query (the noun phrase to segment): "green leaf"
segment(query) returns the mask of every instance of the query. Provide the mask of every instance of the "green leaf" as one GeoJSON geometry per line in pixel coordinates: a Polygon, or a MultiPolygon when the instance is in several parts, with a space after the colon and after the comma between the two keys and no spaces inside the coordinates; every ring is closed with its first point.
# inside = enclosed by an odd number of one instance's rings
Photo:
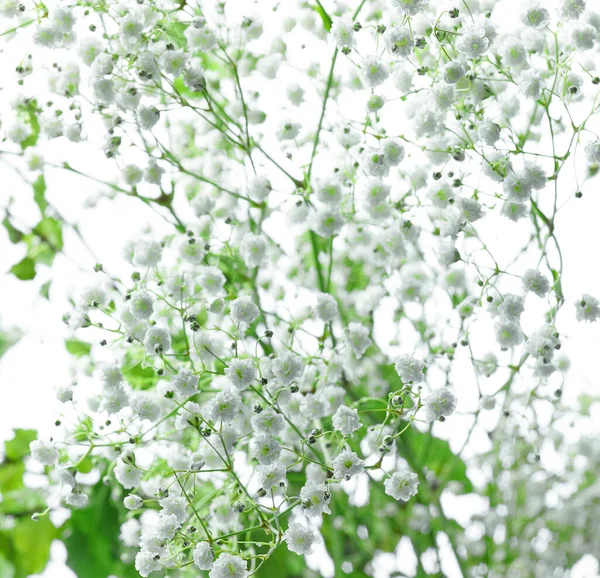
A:
{"type": "Polygon", "coordinates": [[[3,578],[15,578],[15,568],[13,564],[0,552],[0,575],[3,578]]]}
{"type": "Polygon", "coordinates": [[[326,31],[330,32],[332,24],[332,20],[323,7],[320,1],[317,0],[316,4],[313,8],[320,16],[323,22],[323,26],[326,31]]]}
{"type": "Polygon", "coordinates": [[[24,118],[25,122],[31,126],[32,131],[30,135],[20,143],[22,150],[35,145],[38,139],[40,131],[40,125],[38,119],[38,110],[37,101],[34,99],[30,99],[19,105],[17,109],[19,114],[24,118]]]}
{"type": "Polygon", "coordinates": [[[118,538],[120,529],[119,511],[111,499],[111,489],[100,482],[94,486],[90,497],[89,506],[81,509],[74,510],[70,519],[66,522],[65,527],[66,536],[64,540],[67,551],[67,564],[80,578],[107,578],[116,572],[120,565],[119,560],[120,543],[118,538]]]}
{"type": "Polygon", "coordinates": [[[35,266],[35,262],[30,257],[26,257],[16,264],[11,267],[10,272],[21,281],[32,280],[36,275],[35,266]]]}
{"type": "Polygon", "coordinates": [[[19,341],[22,336],[22,332],[17,329],[13,329],[6,331],[0,331],[0,358],[13,346],[19,341]]]}
{"type": "Polygon", "coordinates": [[[34,200],[38,206],[43,217],[45,215],[45,211],[48,206],[48,204],[45,198],[45,193],[47,189],[44,176],[42,173],[33,184],[34,200]]]}
{"type": "Polygon", "coordinates": [[[24,233],[14,227],[8,218],[8,215],[3,219],[2,223],[8,233],[9,239],[11,243],[16,244],[20,242],[24,238],[24,233]]]}
{"type": "Polygon", "coordinates": [[[90,354],[91,350],[91,344],[72,338],[65,340],[65,346],[68,352],[76,357],[82,357],[90,354]]]}
{"type": "Polygon", "coordinates": [[[473,486],[466,473],[467,467],[465,462],[458,456],[452,452],[448,441],[438,438],[427,432],[420,432],[414,428],[410,428],[399,438],[401,455],[405,455],[410,464],[425,469],[434,474],[442,489],[448,481],[459,482],[462,486],[463,493],[469,493],[474,491],[473,486]]]}
{"type": "Polygon", "coordinates": [[[43,572],[50,558],[50,548],[52,541],[59,536],[59,530],[53,525],[48,516],[43,516],[38,521],[34,521],[30,518],[21,519],[14,529],[13,536],[13,542],[16,555],[17,568],[25,572],[25,575],[36,574],[43,572]]]}
{"type": "Polygon", "coordinates": [[[174,44],[178,48],[187,48],[187,39],[185,35],[185,31],[190,24],[186,22],[176,21],[174,22],[169,22],[165,29],[166,34],[170,42],[174,44]]]}
{"type": "Polygon", "coordinates": [[[0,467],[0,492],[3,496],[0,500],[0,510],[6,498],[5,494],[23,487],[23,475],[25,471],[25,466],[23,461],[3,463],[0,467]]]}
{"type": "Polygon", "coordinates": [[[34,513],[42,511],[46,508],[46,501],[42,491],[26,487],[22,487],[11,491],[3,492],[0,502],[0,513],[5,515],[22,516],[31,517],[34,513]]]}
{"type": "Polygon", "coordinates": [[[37,431],[30,429],[16,429],[15,434],[12,440],[5,441],[5,455],[7,460],[16,461],[30,455],[29,446],[31,442],[37,439],[37,431]]]}
{"type": "Polygon", "coordinates": [[[155,371],[152,367],[144,365],[144,353],[142,349],[135,350],[131,349],[126,354],[123,364],[125,368],[122,372],[125,380],[130,384],[132,388],[139,390],[145,390],[151,388],[158,382],[159,378],[155,371]]]}
{"type": "Polygon", "coordinates": [[[62,224],[52,217],[45,217],[36,225],[33,231],[38,237],[49,244],[52,249],[57,252],[63,249],[62,224]]]}
{"type": "Polygon", "coordinates": [[[39,292],[42,297],[49,300],[49,292],[51,284],[51,280],[48,281],[41,285],[39,292]]]}

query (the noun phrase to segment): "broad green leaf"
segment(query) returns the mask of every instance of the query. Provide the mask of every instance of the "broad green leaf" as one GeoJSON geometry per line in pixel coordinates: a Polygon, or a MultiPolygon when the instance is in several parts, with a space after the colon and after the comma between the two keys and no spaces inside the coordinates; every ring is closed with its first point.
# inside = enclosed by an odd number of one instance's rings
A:
{"type": "Polygon", "coordinates": [[[26,257],[19,262],[11,267],[10,272],[11,273],[20,280],[24,281],[33,279],[36,276],[35,263],[31,258],[26,257]]]}
{"type": "Polygon", "coordinates": [[[153,387],[158,382],[159,377],[151,366],[143,366],[144,355],[141,349],[135,352],[132,350],[128,351],[125,357],[123,373],[124,378],[134,389],[143,390],[153,387]]]}
{"type": "Polygon", "coordinates": [[[2,505],[7,493],[23,487],[23,475],[25,471],[25,467],[24,462],[22,460],[14,462],[3,462],[0,466],[0,494],[2,494],[2,498],[0,498],[0,510],[2,509],[2,505]]]}
{"type": "Polygon", "coordinates": [[[54,251],[59,252],[63,247],[62,224],[52,217],[45,217],[37,224],[33,230],[34,233],[40,237],[43,241],[47,242],[54,251]]]}
{"type": "Polygon", "coordinates": [[[13,532],[13,542],[16,555],[15,563],[18,568],[24,571],[26,576],[43,572],[49,560],[50,554],[50,548],[52,541],[58,537],[60,532],[51,522],[48,516],[43,516],[38,521],[34,521],[30,518],[24,518],[19,521],[13,532]]]}
{"type": "Polygon", "coordinates": [[[30,517],[37,512],[43,511],[46,507],[46,501],[42,492],[32,488],[22,487],[2,494],[0,501],[0,513],[6,515],[10,515],[30,517]]]}
{"type": "Polygon", "coordinates": [[[29,446],[31,442],[37,439],[37,431],[30,429],[16,429],[14,436],[11,440],[5,441],[5,455],[7,460],[15,461],[24,458],[30,454],[29,446]]]}
{"type": "Polygon", "coordinates": [[[120,529],[119,513],[110,496],[111,489],[100,482],[93,488],[88,506],[84,508],[73,510],[71,518],[65,523],[65,537],[64,542],[67,549],[67,564],[80,578],[108,578],[119,566],[119,552],[120,546],[118,537],[120,529]]]}
{"type": "Polygon", "coordinates": [[[90,354],[91,348],[91,344],[72,338],[65,340],[65,346],[68,352],[76,357],[80,357],[85,356],[90,354]]]}
{"type": "Polygon", "coordinates": [[[11,243],[16,244],[20,242],[24,238],[24,233],[14,227],[7,216],[3,219],[2,223],[8,233],[9,239],[11,243]]]}

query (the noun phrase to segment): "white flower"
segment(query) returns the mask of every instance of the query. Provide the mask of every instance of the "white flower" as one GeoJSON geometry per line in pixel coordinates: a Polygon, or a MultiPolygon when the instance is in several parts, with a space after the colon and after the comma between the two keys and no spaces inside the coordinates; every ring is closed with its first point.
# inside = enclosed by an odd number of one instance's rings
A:
{"type": "Polygon", "coordinates": [[[372,88],[381,84],[388,78],[389,74],[388,68],[380,57],[376,56],[371,56],[364,58],[361,66],[362,76],[366,85],[372,88]]]}
{"type": "Polygon", "coordinates": [[[364,461],[358,457],[356,453],[351,451],[352,450],[345,449],[333,460],[334,472],[334,478],[348,480],[353,476],[363,472],[364,470],[364,461]]]}
{"type": "Polygon", "coordinates": [[[272,488],[277,487],[286,480],[286,468],[281,462],[276,462],[269,465],[260,465],[256,467],[255,472],[258,478],[260,487],[266,490],[270,490],[272,488]]]}
{"type": "Polygon", "coordinates": [[[155,527],[155,536],[161,540],[171,540],[181,525],[177,517],[173,514],[165,514],[161,512],[158,522],[155,527]]]}
{"type": "Polygon", "coordinates": [[[576,302],[576,319],[579,321],[584,321],[595,322],[600,316],[600,301],[594,297],[588,294],[583,294],[581,299],[576,302]]]}
{"type": "Polygon", "coordinates": [[[55,446],[51,442],[47,442],[39,440],[33,440],[29,446],[32,457],[42,465],[53,466],[58,463],[59,453],[55,446]]]}
{"type": "Polygon", "coordinates": [[[274,375],[279,379],[283,386],[288,386],[303,374],[304,366],[302,359],[299,356],[288,350],[281,352],[274,361],[271,369],[274,375]]]}
{"type": "Polygon", "coordinates": [[[262,176],[258,175],[254,175],[248,182],[248,192],[250,197],[254,200],[258,202],[263,202],[267,197],[271,191],[272,187],[270,181],[266,178],[262,176]]]}
{"type": "Polygon", "coordinates": [[[131,295],[131,299],[129,301],[129,310],[136,319],[148,320],[152,315],[154,307],[154,299],[146,290],[140,290],[142,291],[137,291],[131,295]]]}
{"type": "Polygon", "coordinates": [[[213,565],[208,578],[247,578],[248,574],[247,567],[247,562],[238,556],[232,555],[228,553],[221,553],[213,565]]]}
{"type": "Polygon", "coordinates": [[[142,577],[147,578],[152,572],[159,571],[161,567],[158,559],[155,559],[155,556],[153,552],[143,550],[138,552],[135,558],[135,569],[139,572],[142,577]]]}
{"type": "Polygon", "coordinates": [[[338,306],[336,300],[331,295],[324,293],[320,293],[317,297],[316,313],[319,318],[326,323],[333,321],[338,316],[338,306]]]}
{"type": "Polygon", "coordinates": [[[318,534],[312,529],[295,522],[291,522],[283,536],[283,538],[287,545],[289,550],[297,554],[302,555],[311,554],[313,545],[318,541],[318,534]]]}
{"type": "Polygon", "coordinates": [[[244,237],[240,245],[240,252],[245,264],[249,267],[258,267],[264,261],[267,249],[267,242],[263,236],[248,233],[244,237]]]}
{"type": "Polygon", "coordinates": [[[596,163],[600,163],[600,139],[596,139],[598,140],[588,142],[585,147],[585,151],[588,162],[592,164],[596,163]]]}
{"type": "Polygon", "coordinates": [[[344,405],[338,406],[338,408],[332,419],[334,429],[341,432],[345,436],[349,436],[362,427],[362,423],[361,423],[356,409],[351,409],[344,405]]]}
{"type": "Polygon", "coordinates": [[[444,66],[444,79],[446,83],[451,84],[455,84],[465,76],[466,70],[462,63],[458,61],[451,61],[444,66]]]}
{"type": "Polygon", "coordinates": [[[431,392],[423,401],[423,405],[425,409],[425,418],[429,421],[433,421],[448,417],[456,410],[457,399],[450,389],[445,386],[431,392]]]}
{"type": "Polygon", "coordinates": [[[582,15],[586,8],[586,0],[563,0],[562,5],[562,15],[570,19],[578,19],[582,15]]]}
{"type": "Polygon", "coordinates": [[[189,462],[189,469],[192,471],[200,471],[204,467],[206,463],[203,455],[199,452],[196,452],[191,455],[189,462]]]}
{"type": "Polygon", "coordinates": [[[351,18],[347,16],[342,16],[344,17],[334,19],[331,26],[331,33],[337,47],[340,48],[347,47],[352,48],[356,45],[355,32],[351,18]]]}
{"type": "Polygon", "coordinates": [[[253,456],[258,460],[261,465],[271,465],[278,460],[281,453],[281,447],[279,443],[269,435],[265,434],[259,434],[254,437],[250,443],[250,449],[253,456]]]}
{"type": "Polygon", "coordinates": [[[140,128],[146,130],[150,130],[156,125],[160,118],[160,113],[158,109],[154,106],[150,105],[151,106],[140,105],[137,110],[137,118],[140,128]]]}
{"type": "Polygon", "coordinates": [[[208,542],[199,542],[196,546],[193,551],[193,559],[196,566],[201,570],[210,570],[213,566],[214,554],[212,548],[208,542]]]}
{"type": "Polygon", "coordinates": [[[278,133],[278,138],[283,141],[288,140],[292,140],[296,138],[299,134],[301,126],[299,123],[292,122],[290,119],[281,123],[278,133]]]}
{"type": "Polygon", "coordinates": [[[522,343],[524,336],[518,322],[510,320],[502,320],[496,323],[495,328],[496,338],[502,349],[506,349],[513,347],[522,343]]]}
{"type": "Polygon", "coordinates": [[[461,36],[457,39],[456,46],[457,50],[463,54],[468,58],[478,58],[488,49],[490,42],[486,35],[486,30],[481,26],[473,24],[463,27],[461,36]]]}
{"type": "Polygon", "coordinates": [[[478,136],[479,140],[483,141],[487,145],[492,146],[498,141],[500,137],[501,127],[497,124],[487,120],[482,121],[478,128],[478,136]]]}
{"type": "Polygon", "coordinates": [[[275,436],[281,432],[284,426],[284,418],[281,414],[276,412],[272,408],[268,408],[254,415],[251,420],[252,425],[255,431],[260,434],[267,434],[271,436],[275,436]]]}
{"type": "Polygon", "coordinates": [[[423,11],[429,2],[429,0],[392,0],[392,5],[400,9],[400,11],[409,16],[413,16],[423,11]]]}
{"type": "Polygon", "coordinates": [[[550,284],[547,278],[540,272],[533,269],[528,269],[523,275],[521,279],[523,290],[525,293],[532,292],[541,297],[545,297],[550,290],[550,284]]]}
{"type": "Polygon", "coordinates": [[[509,199],[515,200],[517,202],[523,202],[528,200],[532,193],[532,186],[531,181],[527,174],[524,172],[510,172],[506,177],[503,183],[503,188],[509,199]]]}
{"type": "Polygon", "coordinates": [[[144,501],[139,495],[131,494],[124,498],[123,503],[125,507],[129,510],[134,511],[139,509],[144,505],[144,501]]]}
{"type": "Polygon", "coordinates": [[[228,366],[225,370],[225,374],[232,385],[240,390],[246,389],[249,385],[257,379],[258,375],[258,371],[254,366],[251,359],[241,359],[237,358],[231,360],[228,366]]]}
{"type": "Polygon", "coordinates": [[[260,312],[258,308],[249,296],[242,296],[234,300],[230,305],[231,315],[234,323],[247,326],[251,325],[254,320],[259,316],[260,312]]]}
{"type": "Polygon", "coordinates": [[[546,84],[541,75],[541,72],[535,69],[529,69],[522,72],[518,81],[518,88],[524,95],[533,100],[539,99],[546,84]]]}
{"type": "Polygon", "coordinates": [[[412,53],[414,42],[411,36],[410,31],[408,28],[394,26],[387,29],[384,39],[389,51],[394,55],[406,58],[412,53]]]}
{"type": "Polygon", "coordinates": [[[161,409],[159,403],[155,398],[153,392],[140,391],[138,392],[134,392],[130,399],[130,405],[134,412],[136,412],[141,420],[156,421],[160,416],[161,409]]]}
{"type": "Polygon", "coordinates": [[[160,261],[162,257],[162,247],[160,242],[147,239],[143,239],[136,243],[135,245],[133,257],[133,264],[137,266],[150,267],[156,266],[160,261]]]}
{"type": "Polygon", "coordinates": [[[115,477],[120,484],[126,489],[132,489],[140,485],[143,472],[130,463],[125,463],[122,459],[118,459],[117,464],[114,470],[115,477]]]}
{"type": "Polygon", "coordinates": [[[408,471],[400,470],[393,474],[390,478],[386,479],[384,483],[385,493],[398,500],[407,501],[413,496],[417,494],[419,482],[417,474],[408,471]]]}
{"type": "Polygon", "coordinates": [[[211,419],[216,422],[221,421],[225,423],[230,423],[234,421],[236,414],[239,410],[241,402],[237,394],[235,396],[233,391],[227,390],[223,390],[212,399],[208,408],[211,419]]]}
{"type": "Polygon", "coordinates": [[[318,210],[316,216],[316,221],[314,224],[314,229],[316,233],[322,237],[330,237],[338,234],[341,230],[343,225],[343,221],[340,215],[336,210],[328,209],[318,210]]]}
{"type": "Polygon", "coordinates": [[[539,2],[532,2],[530,6],[522,13],[522,20],[525,25],[539,30],[548,26],[550,16],[548,10],[541,7],[539,2]]]}
{"type": "Polygon", "coordinates": [[[342,200],[343,196],[340,179],[337,177],[332,177],[323,182],[317,189],[315,195],[316,199],[320,202],[335,208],[339,206],[342,200]]]}
{"type": "Polygon", "coordinates": [[[153,326],[148,329],[144,337],[144,347],[149,355],[161,355],[168,352],[171,346],[171,337],[168,331],[161,327],[153,326]]]}
{"type": "Polygon", "coordinates": [[[364,354],[372,342],[369,336],[369,330],[361,324],[353,322],[348,324],[348,326],[345,330],[346,341],[352,350],[356,358],[360,359],[364,354]]]}
{"type": "Polygon", "coordinates": [[[421,360],[414,358],[413,356],[403,355],[395,361],[395,369],[402,381],[406,383],[411,382],[415,384],[422,382],[424,379],[424,373],[425,363],[421,360]]]}
{"type": "Polygon", "coordinates": [[[330,495],[325,484],[321,483],[318,484],[311,480],[308,480],[301,490],[300,495],[302,509],[304,514],[309,517],[315,517],[324,514],[330,514],[331,511],[329,507],[330,495]]]}

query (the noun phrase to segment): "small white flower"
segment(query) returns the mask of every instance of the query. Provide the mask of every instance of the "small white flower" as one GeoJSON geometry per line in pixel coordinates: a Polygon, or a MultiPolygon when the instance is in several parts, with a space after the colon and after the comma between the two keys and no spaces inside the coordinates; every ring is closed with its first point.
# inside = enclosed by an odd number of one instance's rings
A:
{"type": "Polygon", "coordinates": [[[267,490],[277,487],[286,480],[286,469],[284,465],[278,461],[270,465],[260,465],[256,467],[255,472],[258,478],[260,487],[267,490]]]}
{"type": "Polygon", "coordinates": [[[155,554],[152,552],[143,550],[138,552],[135,558],[135,568],[140,574],[143,578],[147,578],[152,572],[159,571],[161,567],[158,559],[155,559],[155,554]]]}
{"type": "Polygon", "coordinates": [[[248,574],[247,567],[247,562],[238,556],[227,553],[221,553],[213,565],[208,578],[247,578],[248,574]]]}
{"type": "Polygon", "coordinates": [[[225,370],[225,374],[232,385],[240,390],[244,390],[253,382],[258,378],[258,371],[254,366],[251,359],[241,359],[237,358],[231,360],[228,366],[225,370]]]}
{"type": "Polygon", "coordinates": [[[406,383],[411,382],[415,384],[422,382],[424,379],[424,373],[425,363],[421,360],[414,358],[413,356],[403,355],[395,361],[395,369],[402,381],[406,383]]]}
{"type": "Polygon", "coordinates": [[[417,494],[419,482],[417,474],[408,471],[400,470],[396,472],[389,478],[385,480],[384,485],[386,494],[389,495],[398,500],[407,501],[413,496],[417,494]]]}
{"type": "Polygon", "coordinates": [[[540,272],[533,269],[528,269],[523,275],[521,280],[524,293],[532,292],[541,297],[545,297],[550,290],[550,284],[547,278],[540,272]]]}
{"type": "Polygon", "coordinates": [[[356,409],[351,409],[344,405],[338,406],[338,408],[332,419],[334,429],[341,432],[345,436],[349,436],[362,427],[362,423],[361,423],[356,409]]]}
{"type": "Polygon", "coordinates": [[[325,484],[321,483],[318,484],[311,480],[308,480],[301,490],[300,495],[302,510],[307,517],[316,517],[325,514],[330,514],[331,511],[329,507],[330,495],[325,484]]]}
{"type": "Polygon", "coordinates": [[[213,567],[214,555],[212,548],[208,542],[199,542],[196,546],[193,551],[193,559],[196,566],[201,570],[209,570],[213,567]]]}
{"type": "Polygon", "coordinates": [[[423,405],[425,409],[425,418],[429,421],[433,421],[448,417],[456,410],[457,399],[450,389],[448,387],[444,386],[430,393],[423,401],[423,405]]]}
{"type": "Polygon", "coordinates": [[[318,534],[312,529],[295,522],[290,522],[288,528],[284,534],[283,538],[287,545],[289,550],[297,554],[302,555],[311,554],[313,545],[318,541],[318,534]]]}
{"type": "Polygon", "coordinates": [[[346,341],[352,350],[356,358],[360,359],[364,354],[372,342],[371,338],[369,336],[369,330],[361,324],[353,322],[348,324],[348,326],[345,330],[346,341]]]}
{"type": "Polygon", "coordinates": [[[162,327],[155,326],[148,328],[144,337],[144,345],[146,350],[149,355],[161,355],[168,352],[171,346],[171,337],[168,331],[162,327]]]}
{"type": "Polygon", "coordinates": [[[371,56],[364,58],[361,66],[362,76],[366,85],[372,88],[381,84],[388,78],[389,74],[388,68],[380,57],[376,56],[371,56]]]}
{"type": "Polygon", "coordinates": [[[352,450],[345,449],[333,460],[334,472],[334,478],[348,480],[353,476],[363,472],[364,470],[364,461],[358,457],[356,453],[351,451],[352,450]]]}
{"type": "Polygon", "coordinates": [[[251,325],[254,320],[259,316],[260,312],[258,308],[249,296],[242,296],[234,300],[230,305],[231,315],[234,323],[246,326],[251,325]]]}
{"type": "Polygon", "coordinates": [[[130,494],[124,498],[123,503],[125,507],[129,510],[134,511],[139,509],[143,506],[144,500],[138,495],[134,494],[130,494]]]}
{"type": "Polygon", "coordinates": [[[579,321],[584,321],[595,322],[600,316],[600,301],[594,297],[588,294],[583,294],[581,299],[576,302],[576,319],[579,321]]]}
{"type": "Polygon", "coordinates": [[[53,466],[58,463],[59,453],[55,446],[52,443],[39,440],[35,440],[31,442],[29,447],[32,457],[42,465],[53,466]]]}

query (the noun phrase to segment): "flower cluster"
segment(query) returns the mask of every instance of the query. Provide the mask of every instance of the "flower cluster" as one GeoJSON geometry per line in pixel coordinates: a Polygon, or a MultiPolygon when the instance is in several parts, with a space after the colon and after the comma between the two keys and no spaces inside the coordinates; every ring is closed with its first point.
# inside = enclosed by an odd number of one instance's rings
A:
{"type": "MultiPolygon", "coordinates": [[[[90,355],[77,362],[78,380],[57,390],[57,398],[75,412],[75,429],[31,445],[33,458],[50,469],[53,488],[70,508],[85,507],[94,495],[79,466],[89,460],[120,504],[122,557],[144,577],[165,569],[211,576],[243,578],[259,572],[283,542],[293,554],[309,555],[343,529],[342,519],[362,499],[392,524],[401,519],[415,549],[438,548],[434,532],[445,532],[463,573],[474,576],[536,575],[536,542],[520,557],[519,531],[532,532],[528,519],[522,528],[485,520],[490,552],[481,552],[446,519],[442,496],[478,491],[467,476],[463,453],[482,432],[492,432],[494,450],[475,457],[491,506],[513,502],[515,479],[544,477],[544,496],[555,489],[538,456],[497,483],[498,464],[509,463],[509,447],[523,454],[551,431],[570,361],[563,353],[562,315],[591,323],[600,317],[600,302],[593,295],[565,293],[557,214],[564,202],[582,198],[581,189],[600,167],[600,139],[593,132],[600,81],[593,71],[600,35],[600,17],[581,0],[520,3],[521,14],[507,29],[502,19],[503,1],[369,0],[355,3],[279,3],[265,13],[251,12],[245,3],[150,1],[24,4],[4,0],[0,10],[16,37],[30,32],[34,56],[15,66],[20,95],[1,131],[8,147],[34,174],[64,171],[93,179],[113,195],[130,198],[153,208],[170,227],[168,235],[147,230],[123,247],[129,274],[118,277],[97,263],[95,282],[78,294],[64,320],[79,338],[94,342],[90,355]],[[77,168],[52,143],[92,146],[118,173],[114,181],[77,168]],[[448,422],[470,412],[468,434],[457,441],[448,422]],[[553,404],[551,421],[538,425],[537,404],[553,404]],[[537,426],[525,434],[516,416],[537,426]],[[423,548],[417,534],[434,536],[423,548]]],[[[359,540],[355,563],[365,570],[375,556],[367,541],[359,540]]],[[[574,559],[565,544],[555,572],[567,572],[574,559]]],[[[371,518],[366,531],[386,540],[371,518]]],[[[579,553],[593,550],[582,532],[579,553]]]]}

